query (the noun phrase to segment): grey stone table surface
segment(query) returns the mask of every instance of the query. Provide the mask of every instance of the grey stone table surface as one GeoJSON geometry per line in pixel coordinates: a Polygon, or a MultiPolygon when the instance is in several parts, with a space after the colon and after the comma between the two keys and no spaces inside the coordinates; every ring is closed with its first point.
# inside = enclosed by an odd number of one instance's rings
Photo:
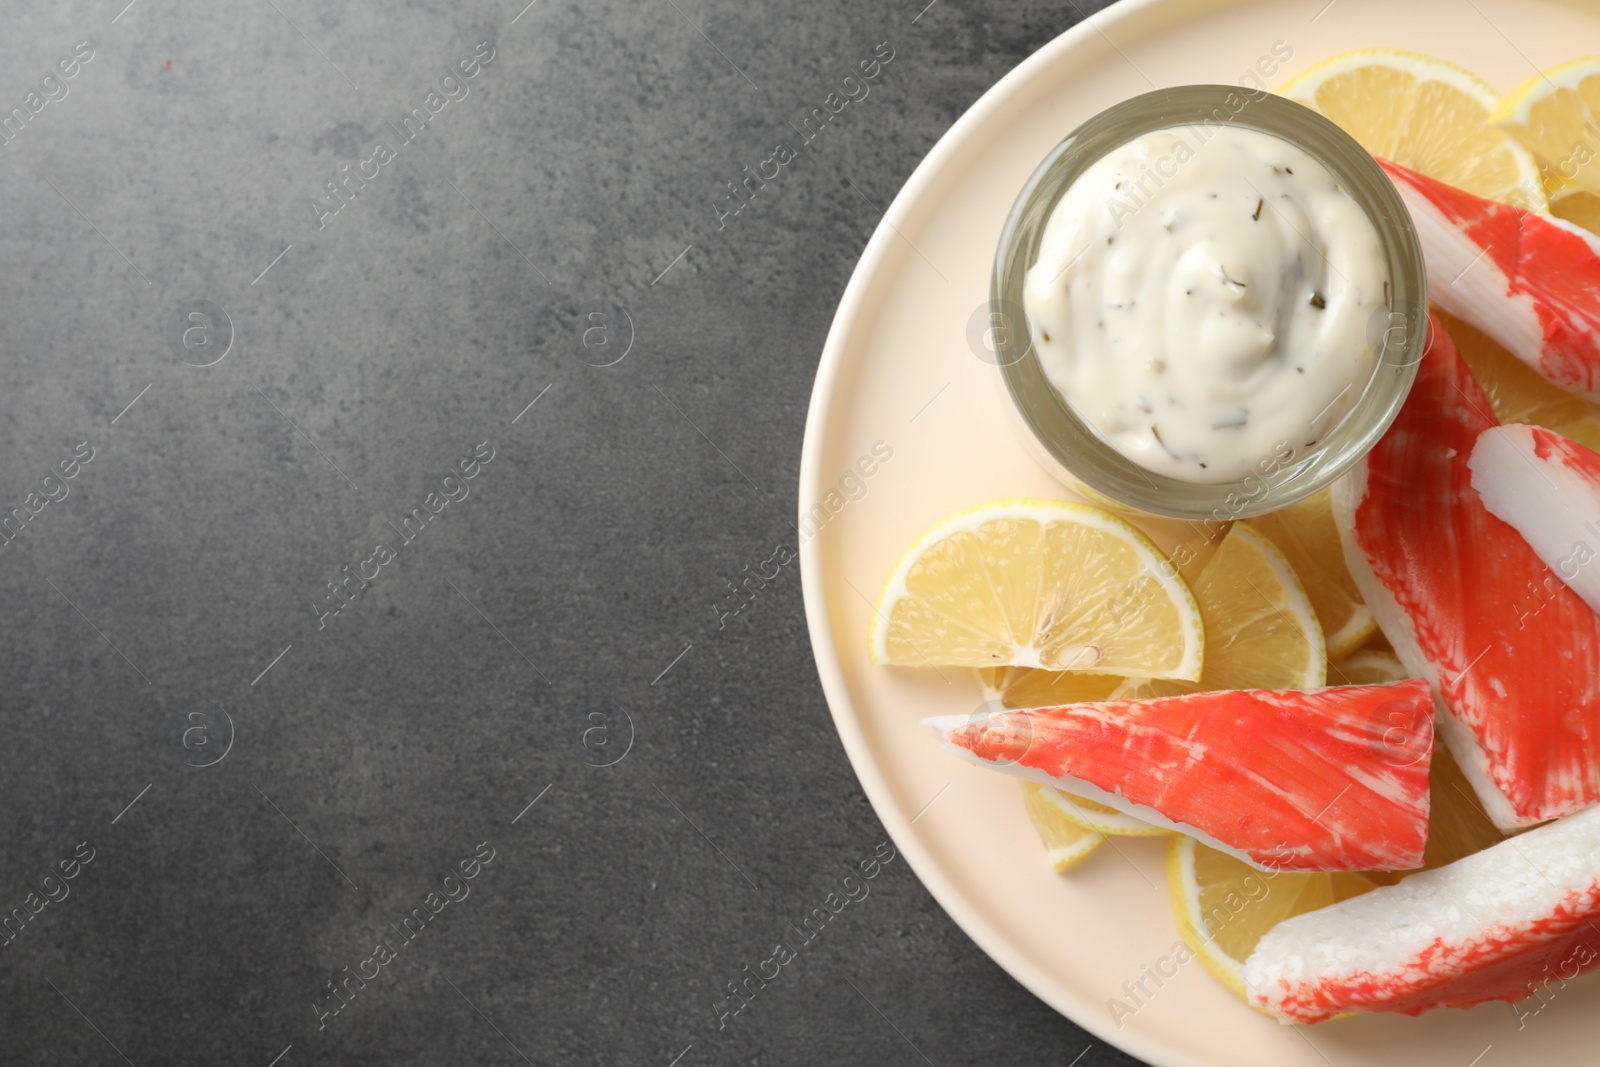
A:
{"type": "Polygon", "coordinates": [[[0,783],[0,1059],[27,1064],[809,1064],[1132,1063],[1028,995],[951,923],[900,858],[881,863],[854,901],[747,1003],[729,994],[860,863],[893,855],[835,736],[811,658],[796,568],[786,568],[737,619],[718,626],[727,583],[791,538],[806,405],[824,337],[847,278],[887,202],[947,127],[998,77],[1099,4],[1030,0],[735,2],[728,0],[487,0],[320,4],[307,0],[7,0],[0,39],[0,261],[5,313],[0,318],[0,701],[8,738],[0,783]],[[727,186],[883,43],[895,52],[870,95],[732,223],[719,217],[727,186]]]}

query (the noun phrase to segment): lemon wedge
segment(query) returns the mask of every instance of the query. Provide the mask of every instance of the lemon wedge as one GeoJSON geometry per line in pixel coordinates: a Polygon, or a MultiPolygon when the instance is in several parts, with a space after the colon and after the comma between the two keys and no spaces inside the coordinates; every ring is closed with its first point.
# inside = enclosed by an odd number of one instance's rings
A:
{"type": "Polygon", "coordinates": [[[1445,745],[1436,744],[1430,771],[1430,797],[1429,836],[1424,855],[1424,870],[1442,867],[1499,843],[1508,836],[1495,827],[1467,779],[1445,745]]]}
{"type": "Polygon", "coordinates": [[[1192,591],[1145,535],[1128,523],[1090,505],[1036,500],[1000,500],[942,520],[910,546],[890,574],[876,605],[869,635],[869,656],[874,663],[908,666],[1026,667],[1193,680],[1201,676],[1205,630],[1192,591]]]}
{"type": "Polygon", "coordinates": [[[1105,701],[1125,679],[1117,676],[1070,670],[1054,671],[1018,667],[981,668],[977,673],[986,701],[997,702],[1006,709],[1047,707],[1078,703],[1095,703],[1105,701]]]}
{"type": "Polygon", "coordinates": [[[1600,449],[1600,408],[1584,398],[1553,385],[1491,338],[1465,322],[1441,311],[1438,316],[1488,398],[1494,414],[1500,423],[1528,423],[1549,428],[1592,449],[1600,449]]]}
{"type": "Polygon", "coordinates": [[[1361,646],[1378,627],[1375,617],[1365,604],[1345,564],[1343,551],[1332,509],[1331,492],[1326,490],[1278,510],[1247,521],[1263,534],[1285,555],[1304,587],[1324,633],[1327,655],[1330,659],[1343,657],[1361,646]]]}
{"type": "Polygon", "coordinates": [[[1247,689],[1315,689],[1326,685],[1327,659],[1324,633],[1310,599],[1290,563],[1271,541],[1248,523],[1236,523],[1193,585],[1204,623],[1206,642],[1203,673],[1197,683],[1144,679],[1126,681],[1112,694],[1113,699],[1156,697],[1201,691],[1247,689]]]}
{"type": "Polygon", "coordinates": [[[1056,873],[1064,873],[1074,868],[1104,844],[1106,837],[1096,832],[1082,827],[1064,813],[1060,806],[1061,792],[1030,781],[1019,781],[1023,791],[1025,809],[1046,850],[1048,860],[1056,873]]]}
{"type": "Polygon", "coordinates": [[[1181,938],[1206,968],[1241,999],[1248,1000],[1241,966],[1262,936],[1279,922],[1370,891],[1380,884],[1359,873],[1306,873],[1262,871],[1182,835],[1175,835],[1167,847],[1167,873],[1170,893],[1181,938]]]}
{"type": "Polygon", "coordinates": [[[1370,649],[1362,649],[1336,662],[1330,663],[1328,670],[1328,682],[1332,685],[1363,685],[1382,684],[1404,680],[1413,676],[1392,652],[1370,649]]]}
{"type": "Polygon", "coordinates": [[[1550,211],[1554,215],[1600,236],[1600,193],[1574,186],[1550,193],[1550,211]]]}

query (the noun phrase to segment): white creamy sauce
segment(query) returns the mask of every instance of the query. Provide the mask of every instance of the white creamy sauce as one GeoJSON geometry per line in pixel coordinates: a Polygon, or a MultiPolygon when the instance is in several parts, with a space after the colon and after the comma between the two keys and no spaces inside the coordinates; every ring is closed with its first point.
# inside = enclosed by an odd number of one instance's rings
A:
{"type": "Polygon", "coordinates": [[[1023,302],[1033,341],[1047,377],[1078,415],[1115,449],[1149,470],[1189,482],[1224,482],[1270,471],[1319,440],[1358,401],[1375,367],[1388,286],[1387,263],[1376,228],[1327,168],[1296,146],[1269,134],[1234,126],[1180,125],[1141,136],[1097,160],[1068,188],[1046,223],[1037,260],[1027,273],[1023,302]]]}

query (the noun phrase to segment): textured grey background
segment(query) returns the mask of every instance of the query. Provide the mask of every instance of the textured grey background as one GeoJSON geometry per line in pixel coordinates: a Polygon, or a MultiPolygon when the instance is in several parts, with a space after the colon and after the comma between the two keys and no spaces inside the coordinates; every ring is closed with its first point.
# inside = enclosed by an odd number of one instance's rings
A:
{"type": "Polygon", "coordinates": [[[7,225],[0,229],[0,515],[56,495],[0,553],[0,696],[8,737],[0,786],[0,915],[42,907],[0,951],[0,1042],[5,1062],[94,1064],[705,1063],[1130,1063],[1042,1005],[979,953],[898,859],[723,1030],[713,1007],[885,837],[838,745],[814,672],[794,566],[721,630],[727,587],[793,537],[798,456],[815,363],[840,293],[879,211],[923,155],[984,88],[1083,14],[1069,3],[950,0],[883,3],[569,0],[314,4],[308,0],[11,2],[0,25],[0,114],[21,106],[56,62],[87,40],[95,55],[0,151],[7,225]],[[720,225],[713,205],[882,41],[896,53],[869,91],[740,215],[720,225]],[[354,165],[484,40],[495,59],[320,230],[314,203],[344,164],[354,165]],[[347,607],[318,624],[328,582],[354,567],[482,441],[495,458],[347,607]],[[482,841],[496,859],[321,1030],[329,982],[360,963],[482,841]],[[168,340],[168,318],[201,298],[225,310],[234,334],[225,359],[204,369],[184,364],[168,340]],[[95,456],[70,482],[43,479],[83,441],[95,456]],[[68,883],[43,879],[83,841],[94,858],[68,883]]]}

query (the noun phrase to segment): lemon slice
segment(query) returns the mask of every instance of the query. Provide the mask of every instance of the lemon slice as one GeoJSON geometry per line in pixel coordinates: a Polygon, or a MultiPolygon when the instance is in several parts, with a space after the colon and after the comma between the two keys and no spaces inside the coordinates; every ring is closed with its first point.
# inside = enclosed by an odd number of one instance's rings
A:
{"type": "Polygon", "coordinates": [[[1424,870],[1442,867],[1499,843],[1506,838],[1485,812],[1474,790],[1444,743],[1436,743],[1430,770],[1430,798],[1429,835],[1424,854],[1424,870]]]}
{"type": "MultiPolygon", "coordinates": [[[[979,670],[978,675],[987,702],[996,703],[1005,708],[1035,708],[1104,701],[1126,680],[1120,677],[1075,671],[1050,671],[1012,667],[979,670]]],[[[1055,813],[1082,831],[1107,836],[1156,836],[1170,832],[1102,804],[1050,787],[1043,787],[1055,813]]]]}
{"type": "Polygon", "coordinates": [[[875,608],[868,649],[874,663],[910,666],[1026,667],[1085,670],[1121,676],[1197,679],[1201,675],[1204,635],[1200,612],[1191,590],[1144,534],[1126,522],[1090,505],[1036,500],[1002,500],[948,517],[913,543],[890,574],[875,608]]]}
{"type": "Polygon", "coordinates": [[[1058,873],[1064,873],[1075,867],[1105,843],[1105,837],[1094,831],[1085,829],[1065,815],[1059,808],[1060,791],[1024,780],[1020,782],[1023,792],[1025,809],[1045,848],[1053,870],[1058,873]]]}
{"type": "Polygon", "coordinates": [[[1549,428],[1593,449],[1600,449],[1600,408],[1589,401],[1554,386],[1492,339],[1467,323],[1440,311],[1441,321],[1488,398],[1496,418],[1503,423],[1528,423],[1549,428]]]}
{"type": "Polygon", "coordinates": [[[1279,94],[1320,112],[1351,134],[1369,152],[1485,198],[1540,210],[1549,209],[1539,168],[1532,154],[1510,135],[1489,123],[1500,98],[1493,87],[1465,69],[1426,55],[1391,49],[1366,49],[1339,55],[1314,66],[1277,90],[1279,94]]]}
{"type": "Polygon", "coordinates": [[[1531,77],[1511,91],[1493,110],[1490,121],[1530,150],[1540,165],[1553,207],[1558,192],[1569,188],[1600,194],[1600,55],[1575,60],[1531,77]]]}
{"type": "Polygon", "coordinates": [[[1199,691],[1241,689],[1315,689],[1326,685],[1327,657],[1322,628],[1306,591],[1285,556],[1263,535],[1247,523],[1235,524],[1193,586],[1207,635],[1203,671],[1198,683],[1142,679],[1125,681],[1113,694],[1113,699],[1164,696],[1199,691]]]}
{"type": "Polygon", "coordinates": [[[1167,849],[1167,872],[1169,888],[1179,930],[1185,943],[1211,973],[1242,999],[1248,999],[1241,966],[1264,934],[1281,921],[1368,892],[1380,884],[1359,873],[1308,873],[1261,871],[1184,835],[1174,835],[1167,849]]]}
{"type": "Polygon", "coordinates": [[[1125,679],[1118,676],[1071,670],[1053,671],[1019,667],[980,668],[977,673],[986,701],[995,701],[1008,709],[1048,707],[1079,703],[1097,703],[1106,700],[1125,679]]]}
{"type": "Polygon", "coordinates": [[[1283,552],[1304,585],[1316,615],[1322,625],[1329,659],[1340,658],[1360,647],[1378,627],[1375,617],[1365,604],[1345,564],[1342,546],[1333,514],[1329,489],[1279,510],[1247,520],[1283,552]]]}
{"type": "Polygon", "coordinates": [[[1186,582],[1192,582],[1215,552],[1231,525],[1231,521],[1212,519],[1202,522],[1166,518],[1147,514],[1114,502],[1096,505],[1133,525],[1152,540],[1168,559],[1186,582]]]}
{"type": "Polygon", "coordinates": [[[1062,817],[1084,830],[1110,837],[1164,836],[1172,832],[1116,810],[1108,806],[1059,790],[1051,790],[1059,795],[1053,799],[1062,817]]]}
{"type": "Polygon", "coordinates": [[[1336,662],[1330,664],[1328,670],[1328,682],[1333,685],[1363,685],[1382,684],[1404,680],[1413,676],[1393,653],[1372,649],[1362,649],[1336,662]]]}
{"type": "Polygon", "coordinates": [[[1555,216],[1579,226],[1600,236],[1600,194],[1577,186],[1572,186],[1550,193],[1550,211],[1555,216]]]}
{"type": "Polygon", "coordinates": [[[1364,650],[1369,650],[1385,652],[1393,654],[1393,648],[1386,635],[1380,629],[1375,631],[1364,646],[1364,650]]]}

